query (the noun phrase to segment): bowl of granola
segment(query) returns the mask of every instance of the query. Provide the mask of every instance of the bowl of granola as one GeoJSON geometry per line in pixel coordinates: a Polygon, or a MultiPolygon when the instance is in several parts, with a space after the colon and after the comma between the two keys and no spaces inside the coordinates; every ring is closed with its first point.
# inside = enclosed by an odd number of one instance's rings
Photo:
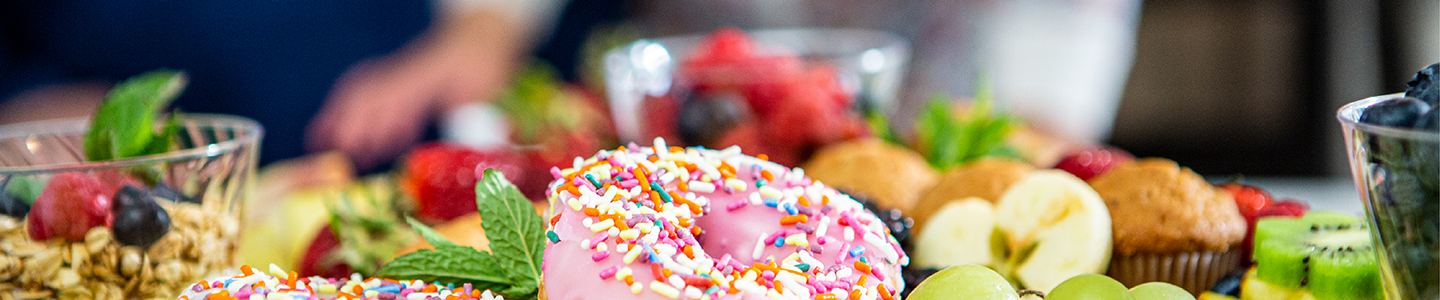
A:
{"type": "MultiPolygon", "coordinates": [[[[106,103],[93,119],[56,120],[0,126],[0,299],[64,298],[68,299],[175,298],[176,292],[200,279],[234,265],[243,203],[252,190],[262,129],[256,122],[238,117],[215,115],[173,114],[164,122],[117,116],[128,115],[150,118],[152,113],[106,112],[106,103]]],[[[136,108],[123,102],[111,107],[136,108]]]]}

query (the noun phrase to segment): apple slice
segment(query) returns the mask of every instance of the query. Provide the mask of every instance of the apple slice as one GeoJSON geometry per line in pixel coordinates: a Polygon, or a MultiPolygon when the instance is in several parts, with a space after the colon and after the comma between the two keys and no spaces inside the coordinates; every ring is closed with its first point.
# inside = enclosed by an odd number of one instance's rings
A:
{"type": "Polygon", "coordinates": [[[1048,292],[1067,279],[1086,273],[1104,273],[1110,259],[1112,242],[1111,221],[1108,210],[1102,199],[1088,184],[1071,174],[1057,170],[1044,170],[1031,173],[1010,187],[997,203],[995,219],[1000,230],[1004,232],[1008,259],[1002,269],[1014,268],[1014,275],[1025,288],[1048,292]]]}
{"type": "Polygon", "coordinates": [[[932,230],[921,231],[915,242],[914,262],[918,267],[937,268],[967,264],[992,265],[996,258],[992,242],[995,230],[995,216],[994,209],[990,203],[983,199],[971,197],[962,200],[949,202],[933,213],[925,226],[934,226],[932,230]]]}
{"type": "Polygon", "coordinates": [[[927,220],[915,243],[914,263],[921,267],[941,267],[966,264],[978,264],[992,267],[1005,277],[1028,289],[1047,292],[1063,281],[1077,275],[1104,272],[1111,254],[1111,225],[1108,210],[1098,194],[1085,183],[1069,173],[1057,170],[1036,171],[1022,178],[1009,188],[995,205],[977,197],[953,201],[944,205],[927,220]]]}

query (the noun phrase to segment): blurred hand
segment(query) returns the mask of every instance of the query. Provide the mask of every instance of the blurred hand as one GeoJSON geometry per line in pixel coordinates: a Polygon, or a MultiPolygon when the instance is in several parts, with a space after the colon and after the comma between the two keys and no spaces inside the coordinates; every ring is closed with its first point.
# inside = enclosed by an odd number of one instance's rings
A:
{"type": "Polygon", "coordinates": [[[504,86],[518,56],[519,37],[501,16],[482,11],[465,17],[457,17],[434,27],[426,35],[395,54],[357,64],[344,74],[333,89],[325,105],[310,125],[307,132],[307,146],[313,151],[337,150],[346,154],[362,169],[374,166],[392,158],[416,142],[426,125],[442,113],[470,101],[488,98],[504,86]]]}

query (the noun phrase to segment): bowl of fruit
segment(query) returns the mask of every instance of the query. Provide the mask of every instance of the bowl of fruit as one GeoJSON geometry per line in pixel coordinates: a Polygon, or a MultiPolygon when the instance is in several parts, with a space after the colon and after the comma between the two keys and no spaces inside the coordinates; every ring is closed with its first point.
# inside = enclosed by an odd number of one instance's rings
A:
{"type": "Polygon", "coordinates": [[[1440,296],[1440,220],[1435,217],[1440,208],[1440,160],[1440,84],[1440,64],[1434,64],[1416,74],[1403,94],[1394,94],[1372,97],[1351,103],[1339,109],[1337,116],[1343,128],[1353,177],[1367,211],[1382,269],[1381,273],[1390,299],[1434,299],[1440,296]]]}
{"type": "Polygon", "coordinates": [[[689,35],[640,40],[610,51],[604,58],[606,90],[618,133],[623,141],[646,141],[658,136],[687,145],[701,145],[717,148],[738,145],[745,149],[768,154],[773,161],[788,164],[799,163],[819,146],[836,141],[868,134],[864,116],[869,113],[886,113],[893,107],[909,55],[908,43],[893,34],[871,30],[802,28],[760,30],[745,32],[735,29],[722,29],[706,35],[689,35]]]}
{"type": "Polygon", "coordinates": [[[158,71],[131,78],[112,89],[92,119],[42,121],[0,127],[0,235],[0,294],[24,298],[102,299],[174,297],[179,290],[201,278],[234,265],[243,203],[251,187],[262,129],[255,121],[229,116],[169,113],[164,119],[156,116],[183,88],[186,77],[178,72],[158,71]]]}

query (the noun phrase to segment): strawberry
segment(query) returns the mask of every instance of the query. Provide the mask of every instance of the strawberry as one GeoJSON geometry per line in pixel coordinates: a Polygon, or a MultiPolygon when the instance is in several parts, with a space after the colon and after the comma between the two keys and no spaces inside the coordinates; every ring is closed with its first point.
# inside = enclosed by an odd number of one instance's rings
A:
{"type": "Polygon", "coordinates": [[[27,227],[30,238],[34,240],[46,240],[52,238],[62,238],[69,241],[81,241],[92,227],[110,226],[113,218],[111,207],[111,198],[117,189],[88,173],[68,172],[54,175],[37,198],[27,216],[27,227]]]}
{"type": "Polygon", "coordinates": [[[1258,218],[1273,216],[1280,216],[1299,217],[1304,215],[1309,208],[1306,204],[1297,201],[1293,199],[1287,199],[1278,202],[1261,210],[1257,215],[1258,218]]]}
{"type": "Polygon", "coordinates": [[[762,138],[758,126],[754,123],[742,123],[728,130],[718,138],[712,146],[718,148],[728,147],[732,145],[738,145],[747,153],[753,154],[764,153],[769,153],[761,145],[762,138]]]}
{"type": "Polygon", "coordinates": [[[320,230],[305,251],[297,271],[300,275],[309,276],[319,276],[333,278],[343,278],[353,273],[353,269],[348,264],[333,259],[331,253],[341,248],[341,242],[328,225],[320,230]]]}
{"type": "Polygon", "coordinates": [[[1089,180],[1101,174],[1122,163],[1134,160],[1132,155],[1120,149],[1111,147],[1096,147],[1078,150],[1067,155],[1060,160],[1055,167],[1070,173],[1083,180],[1089,180]]]}
{"type": "Polygon", "coordinates": [[[769,154],[774,162],[790,165],[799,163],[807,153],[820,145],[844,139],[852,127],[850,114],[845,107],[839,107],[829,100],[829,95],[821,88],[811,85],[797,85],[790,88],[789,97],[778,105],[772,115],[764,121],[764,131],[767,142],[771,147],[769,154]]]}
{"type": "Polygon", "coordinates": [[[754,56],[755,46],[753,41],[741,30],[734,28],[722,28],[712,33],[703,41],[702,45],[691,57],[688,61],[698,64],[732,62],[747,59],[754,56]]]}
{"type": "Polygon", "coordinates": [[[646,110],[657,116],[644,118],[661,129],[651,133],[669,138],[683,137],[685,142],[717,148],[740,144],[748,153],[767,153],[773,161],[784,164],[797,164],[822,145],[841,140],[866,135],[868,131],[862,118],[851,111],[852,95],[841,85],[836,68],[828,66],[809,66],[799,56],[776,49],[763,49],[741,31],[734,29],[721,29],[706,37],[695,51],[685,59],[679,70],[677,84],[689,89],[685,99],[692,103],[717,105],[687,105],[678,99],[668,98],[647,105],[646,110]],[[741,96],[734,103],[717,101],[735,95],[741,96]],[[730,112],[730,107],[742,108],[740,112],[730,112]]]}
{"type": "Polygon", "coordinates": [[[1247,232],[1240,249],[1242,258],[1248,260],[1251,254],[1254,233],[1257,220],[1262,216],[1261,213],[1269,208],[1274,206],[1275,202],[1269,193],[1258,187],[1237,183],[1227,183],[1219,187],[1231,194],[1241,215],[1243,216],[1247,223],[1247,232]]]}
{"type": "Polygon", "coordinates": [[[1258,187],[1236,183],[1229,183],[1220,186],[1225,190],[1231,194],[1242,216],[1253,225],[1258,216],[1261,211],[1275,203],[1271,195],[1258,187]]]}
{"type": "Polygon", "coordinates": [[[447,220],[476,211],[474,188],[477,180],[473,171],[478,167],[499,169],[508,176],[514,178],[525,178],[520,164],[522,158],[510,152],[496,151],[484,151],[453,145],[436,143],[421,146],[409,152],[404,168],[402,183],[404,190],[417,201],[417,216],[424,220],[439,221],[447,220]]]}
{"type": "Polygon", "coordinates": [[[750,38],[738,29],[729,28],[716,31],[706,38],[695,52],[685,59],[678,76],[697,93],[711,93],[731,91],[737,91],[744,96],[756,114],[767,117],[776,104],[784,98],[786,87],[793,85],[804,73],[804,65],[800,58],[794,55],[779,53],[762,53],[750,38]]]}

